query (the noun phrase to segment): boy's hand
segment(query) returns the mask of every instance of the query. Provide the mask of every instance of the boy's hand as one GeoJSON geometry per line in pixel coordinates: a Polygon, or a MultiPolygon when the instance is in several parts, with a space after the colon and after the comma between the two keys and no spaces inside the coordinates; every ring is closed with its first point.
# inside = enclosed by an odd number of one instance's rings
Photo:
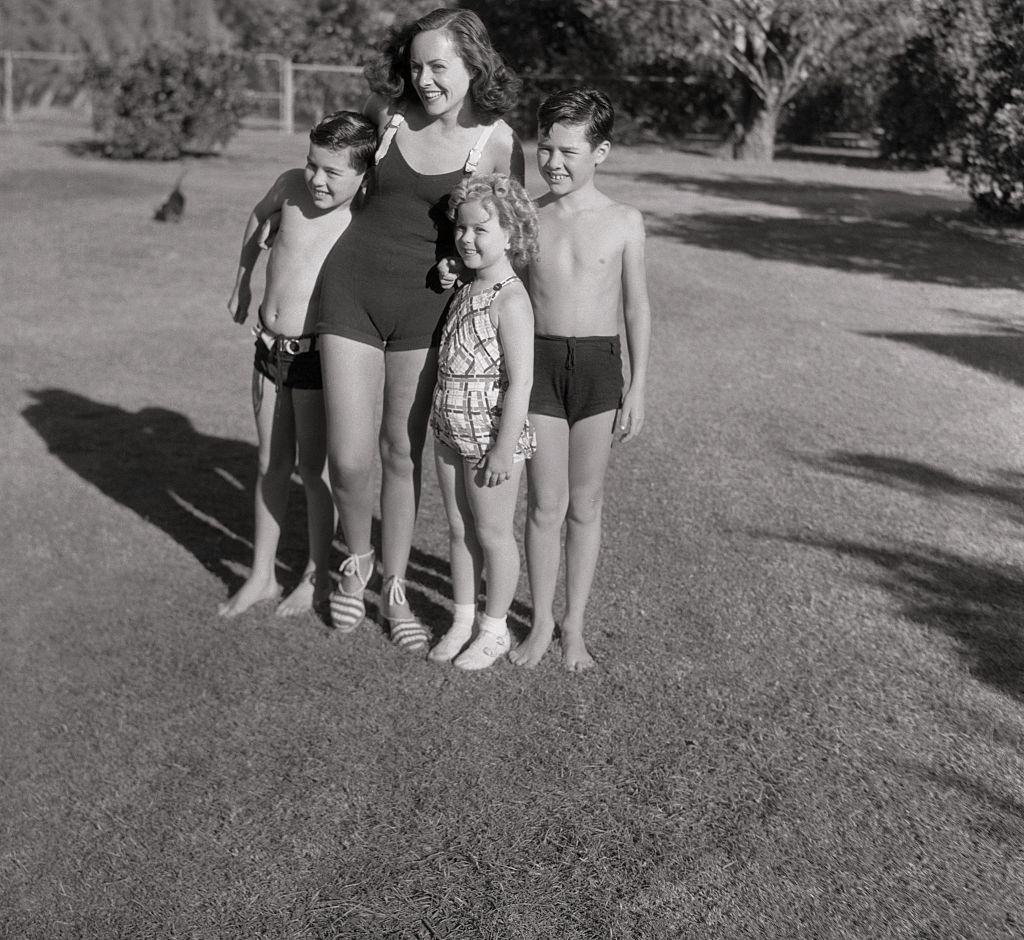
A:
{"type": "Polygon", "coordinates": [[[261,225],[257,235],[257,245],[262,250],[268,250],[272,247],[280,225],[281,219],[281,212],[277,211],[268,216],[261,225]]]}
{"type": "Polygon", "coordinates": [[[437,267],[441,286],[446,290],[454,286],[458,279],[464,271],[464,267],[460,259],[456,257],[445,257],[438,262],[437,267]]]}
{"type": "Polygon", "coordinates": [[[229,300],[227,306],[229,311],[235,323],[244,323],[248,316],[249,308],[251,301],[251,292],[247,286],[236,287],[229,300]]]}
{"type": "Polygon", "coordinates": [[[614,434],[619,443],[626,443],[634,439],[640,432],[644,423],[644,400],[642,394],[632,389],[624,396],[622,405],[617,413],[614,434]]]}
{"type": "Polygon", "coordinates": [[[490,487],[497,486],[510,479],[513,463],[511,454],[506,457],[498,454],[493,449],[477,462],[476,466],[481,484],[490,487]]]}

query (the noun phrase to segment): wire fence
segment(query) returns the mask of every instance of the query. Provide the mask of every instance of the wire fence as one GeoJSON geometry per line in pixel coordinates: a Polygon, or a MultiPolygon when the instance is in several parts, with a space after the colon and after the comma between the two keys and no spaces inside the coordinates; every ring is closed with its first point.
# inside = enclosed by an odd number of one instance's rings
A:
{"type": "MultiPolygon", "coordinates": [[[[366,97],[366,86],[359,66],[322,63],[296,63],[284,56],[269,54],[255,54],[245,57],[245,73],[252,106],[251,120],[275,124],[283,133],[292,133],[297,122],[309,126],[326,113],[344,108],[360,109],[366,97]]],[[[88,60],[83,56],[60,53],[13,50],[0,50],[2,90],[2,121],[9,124],[21,116],[35,116],[60,107],[91,113],[91,97],[85,79],[88,60]]]]}

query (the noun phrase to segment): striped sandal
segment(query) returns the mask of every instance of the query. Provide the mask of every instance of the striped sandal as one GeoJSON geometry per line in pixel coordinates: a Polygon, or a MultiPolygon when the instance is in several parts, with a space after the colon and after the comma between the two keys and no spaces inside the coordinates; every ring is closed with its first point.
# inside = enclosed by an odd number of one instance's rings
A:
{"type": "Polygon", "coordinates": [[[355,578],[359,585],[358,591],[351,593],[345,591],[340,580],[335,589],[329,596],[330,618],[332,627],[340,634],[348,634],[355,630],[365,618],[366,613],[363,594],[374,570],[374,550],[361,555],[352,554],[347,557],[341,566],[339,573],[341,578],[355,578]],[[369,559],[369,571],[363,576],[362,563],[369,559]]]}
{"type": "MultiPolygon", "coordinates": [[[[388,628],[391,641],[405,652],[416,653],[425,651],[432,636],[426,626],[415,616],[392,618],[382,614],[388,628]]],[[[405,580],[393,575],[385,580],[383,595],[384,604],[389,609],[406,603],[405,580]]]]}

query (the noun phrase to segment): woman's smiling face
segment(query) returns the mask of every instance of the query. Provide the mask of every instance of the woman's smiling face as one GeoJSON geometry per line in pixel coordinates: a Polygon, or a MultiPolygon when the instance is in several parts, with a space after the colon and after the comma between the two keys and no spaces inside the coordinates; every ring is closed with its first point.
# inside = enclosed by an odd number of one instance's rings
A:
{"type": "Polygon", "coordinates": [[[417,34],[410,45],[409,62],[410,77],[424,109],[429,116],[436,117],[460,109],[469,91],[472,77],[459,54],[458,47],[444,30],[430,30],[417,34]]]}

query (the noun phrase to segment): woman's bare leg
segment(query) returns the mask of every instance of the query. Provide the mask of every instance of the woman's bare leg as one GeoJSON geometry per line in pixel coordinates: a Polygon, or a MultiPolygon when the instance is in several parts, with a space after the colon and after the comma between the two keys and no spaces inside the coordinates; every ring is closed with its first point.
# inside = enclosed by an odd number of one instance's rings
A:
{"type": "MultiPolygon", "coordinates": [[[[422,459],[437,368],[437,349],[390,351],[385,354],[384,400],[382,423],[379,442],[382,466],[381,511],[382,542],[381,565],[385,581],[392,577],[405,578],[412,543],[421,487],[422,459]]],[[[408,604],[399,604],[390,608],[385,597],[382,601],[382,613],[389,618],[404,618],[412,616],[408,604]]]]}
{"type": "MultiPolygon", "coordinates": [[[[384,365],[384,353],[377,347],[344,337],[326,334],[320,337],[321,357],[324,379],[324,399],[327,428],[327,451],[331,485],[346,545],[350,553],[363,555],[371,551],[371,536],[374,505],[373,470],[377,444],[376,407],[384,365]]],[[[342,579],[342,589],[354,593],[360,592],[360,582],[354,577],[342,579]]]]}

